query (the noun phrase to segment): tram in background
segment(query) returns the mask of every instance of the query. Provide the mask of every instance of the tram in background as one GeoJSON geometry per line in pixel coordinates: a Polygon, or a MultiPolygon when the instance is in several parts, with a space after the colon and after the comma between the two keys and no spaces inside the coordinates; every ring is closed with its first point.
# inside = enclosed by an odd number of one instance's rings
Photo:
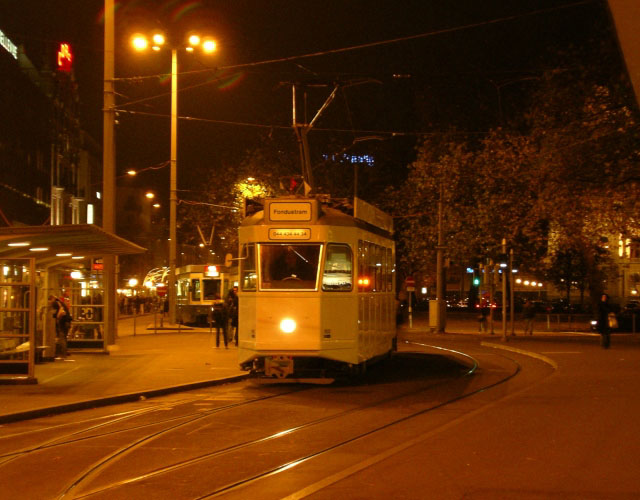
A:
{"type": "Polygon", "coordinates": [[[184,266],[176,268],[176,314],[178,322],[186,324],[195,324],[204,325],[208,324],[210,314],[215,306],[221,307],[230,289],[238,283],[238,276],[237,267],[227,267],[219,265],[211,265],[200,264],[184,266]]]}
{"type": "Polygon", "coordinates": [[[264,200],[263,209],[245,218],[239,228],[240,262],[239,318],[239,361],[242,368],[276,381],[298,380],[324,382],[345,374],[362,373],[371,362],[390,355],[397,347],[395,315],[395,246],[392,238],[393,226],[391,217],[361,200],[356,199],[353,215],[320,198],[289,197],[264,200]]]}

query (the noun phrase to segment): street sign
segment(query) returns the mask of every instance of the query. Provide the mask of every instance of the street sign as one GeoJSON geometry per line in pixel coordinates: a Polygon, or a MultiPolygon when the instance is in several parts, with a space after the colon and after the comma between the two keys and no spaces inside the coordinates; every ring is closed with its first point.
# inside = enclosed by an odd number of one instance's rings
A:
{"type": "Polygon", "coordinates": [[[410,292],[415,291],[415,281],[413,277],[412,276],[408,276],[405,280],[405,286],[406,290],[410,292]]]}

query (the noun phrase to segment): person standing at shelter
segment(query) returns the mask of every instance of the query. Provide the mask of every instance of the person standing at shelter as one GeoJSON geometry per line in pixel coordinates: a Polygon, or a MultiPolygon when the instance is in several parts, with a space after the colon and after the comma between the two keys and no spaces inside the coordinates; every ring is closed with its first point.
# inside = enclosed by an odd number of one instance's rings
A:
{"type": "Polygon", "coordinates": [[[611,308],[609,302],[609,296],[606,294],[602,294],[601,298],[598,304],[598,310],[597,327],[601,337],[601,344],[603,348],[608,349],[610,345],[610,332],[609,315],[611,312],[611,308]]]}
{"type": "Polygon", "coordinates": [[[523,307],[523,317],[525,322],[524,329],[524,335],[532,335],[533,331],[533,327],[535,315],[535,308],[532,302],[527,298],[523,307]]]}
{"type": "Polygon", "coordinates": [[[52,315],[55,321],[56,329],[56,355],[63,357],[68,356],[67,347],[67,337],[71,323],[71,316],[68,308],[64,301],[50,294],[49,299],[50,306],[54,310],[52,315]]]}

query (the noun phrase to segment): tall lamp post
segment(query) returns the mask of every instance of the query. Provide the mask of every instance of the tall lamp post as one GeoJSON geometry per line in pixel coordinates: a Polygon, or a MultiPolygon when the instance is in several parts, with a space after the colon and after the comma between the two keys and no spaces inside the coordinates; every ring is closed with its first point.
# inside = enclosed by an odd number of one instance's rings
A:
{"type": "MultiPolygon", "coordinates": [[[[171,123],[170,168],[170,214],[169,223],[170,227],[168,296],[169,304],[169,320],[171,324],[176,324],[176,295],[175,291],[176,279],[177,235],[177,143],[178,119],[178,52],[181,47],[188,52],[192,52],[199,47],[205,54],[210,54],[216,51],[218,45],[212,38],[203,38],[199,35],[192,34],[188,37],[187,44],[182,47],[172,45],[171,52],[171,123]]],[[[132,37],[131,42],[136,51],[144,51],[150,47],[153,51],[160,51],[166,43],[166,37],[161,32],[153,32],[149,38],[143,34],[137,34],[132,37]]]]}

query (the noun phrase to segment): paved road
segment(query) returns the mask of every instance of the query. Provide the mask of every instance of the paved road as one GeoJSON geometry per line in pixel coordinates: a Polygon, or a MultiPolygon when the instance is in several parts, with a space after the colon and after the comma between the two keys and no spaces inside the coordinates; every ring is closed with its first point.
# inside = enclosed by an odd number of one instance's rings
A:
{"type": "MultiPolygon", "coordinates": [[[[231,498],[435,498],[538,498],[640,498],[640,479],[634,459],[640,451],[640,430],[637,417],[640,407],[640,341],[635,335],[614,336],[611,350],[600,349],[597,337],[579,334],[519,336],[502,341],[500,336],[470,334],[430,334],[418,329],[402,331],[401,350],[439,357],[439,374],[419,369],[406,358],[401,365],[408,377],[389,376],[376,378],[372,369],[365,384],[320,388],[276,399],[242,413],[209,413],[213,407],[238,404],[250,397],[272,396],[283,388],[253,387],[246,383],[207,389],[118,406],[7,425],[0,428],[0,444],[13,447],[17,436],[26,439],[34,429],[48,433],[48,440],[69,432],[65,425],[77,425],[88,417],[104,418],[107,414],[153,410],[168,417],[181,408],[180,401],[192,399],[166,440],[153,439],[118,464],[111,477],[131,477],[166,455],[181,459],[190,454],[206,453],[233,443],[234,436],[258,438],[291,429],[293,424],[325,417],[381,394],[396,396],[405,383],[434,382],[431,392],[350,417],[332,431],[336,441],[352,430],[382,423],[392,415],[412,415],[427,404],[436,410],[414,417],[374,435],[313,458],[227,493],[231,498]],[[437,386],[440,376],[454,374],[450,360],[461,361],[461,353],[469,353],[479,361],[478,374],[437,386]],[[511,373],[516,376],[445,406],[438,405],[489,380],[499,381],[511,373]],[[197,419],[197,427],[181,427],[184,416],[197,419]]],[[[311,446],[328,435],[312,431],[305,439],[292,439],[283,447],[266,440],[260,450],[222,463],[236,477],[251,476],[257,467],[311,446]]],[[[193,487],[198,484],[228,484],[228,476],[206,462],[194,469],[182,469],[161,489],[149,486],[156,498],[195,498],[193,487]]],[[[5,485],[15,486],[15,478],[35,482],[35,475],[24,474],[24,470],[55,470],[50,454],[56,455],[69,473],[74,453],[87,465],[100,447],[79,442],[69,448],[69,460],[54,450],[28,457],[30,467],[14,465],[17,475],[5,474],[5,485]]],[[[126,433],[104,436],[106,449],[125,444],[126,433]]],[[[111,489],[96,498],[126,498],[131,490],[125,484],[116,496],[111,489]]],[[[153,424],[156,418],[146,413],[140,416],[153,424]]],[[[98,477],[95,486],[108,480],[98,477]]]]}

